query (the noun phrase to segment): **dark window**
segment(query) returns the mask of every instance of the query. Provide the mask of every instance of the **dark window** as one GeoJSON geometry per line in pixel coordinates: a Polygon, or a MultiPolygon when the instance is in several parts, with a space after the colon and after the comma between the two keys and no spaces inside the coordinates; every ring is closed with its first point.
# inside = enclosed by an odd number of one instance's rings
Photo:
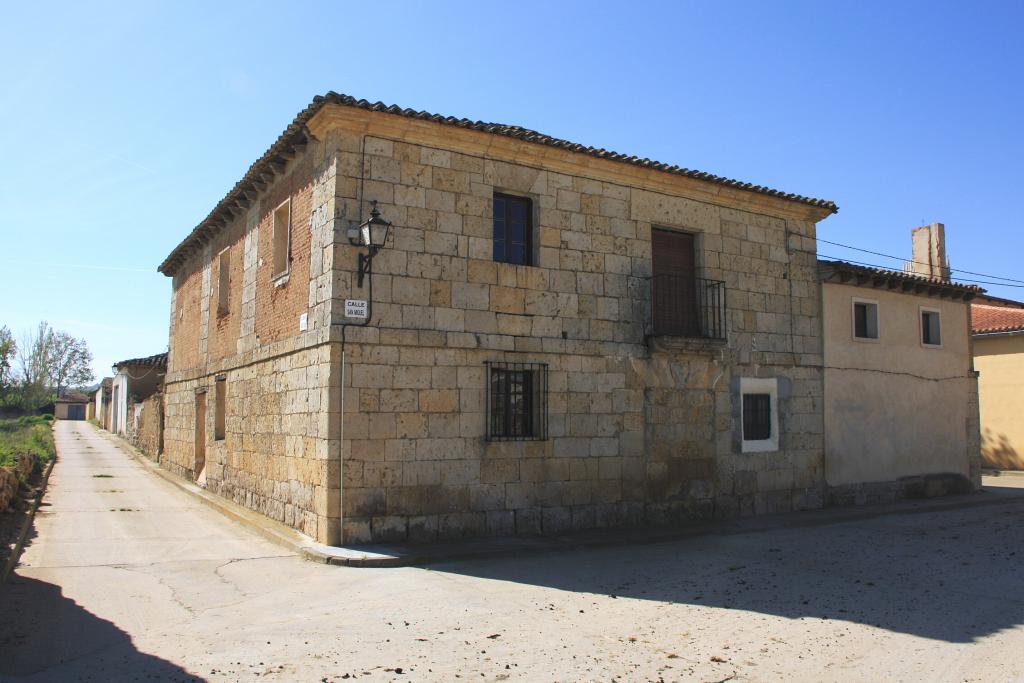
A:
{"type": "Polygon", "coordinates": [[[486,404],[487,440],[543,440],[547,438],[547,365],[540,363],[510,363],[489,362],[485,364],[488,382],[486,404]]]}
{"type": "Polygon", "coordinates": [[[940,317],[938,312],[932,311],[922,311],[922,343],[929,345],[941,345],[940,317]]]}
{"type": "Polygon", "coordinates": [[[871,339],[878,339],[878,309],[877,304],[865,302],[854,302],[854,336],[858,338],[871,339]]]}
{"type": "Polygon", "coordinates": [[[494,208],[493,231],[493,257],[494,261],[523,265],[532,265],[532,208],[530,199],[495,193],[493,200],[494,208]]]}
{"type": "Polygon", "coordinates": [[[771,394],[751,394],[743,394],[743,440],[766,440],[771,438],[771,394]]]}
{"type": "Polygon", "coordinates": [[[222,440],[225,438],[226,389],[226,379],[222,378],[217,378],[215,382],[215,423],[214,436],[215,440],[222,440]]]}

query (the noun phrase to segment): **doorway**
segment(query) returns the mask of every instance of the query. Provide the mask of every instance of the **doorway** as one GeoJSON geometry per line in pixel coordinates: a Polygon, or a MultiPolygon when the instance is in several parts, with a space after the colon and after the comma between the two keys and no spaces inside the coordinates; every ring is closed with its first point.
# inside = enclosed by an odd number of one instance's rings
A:
{"type": "Polygon", "coordinates": [[[195,402],[195,461],[193,470],[195,479],[201,485],[205,485],[205,472],[206,420],[206,392],[196,393],[195,402]]]}

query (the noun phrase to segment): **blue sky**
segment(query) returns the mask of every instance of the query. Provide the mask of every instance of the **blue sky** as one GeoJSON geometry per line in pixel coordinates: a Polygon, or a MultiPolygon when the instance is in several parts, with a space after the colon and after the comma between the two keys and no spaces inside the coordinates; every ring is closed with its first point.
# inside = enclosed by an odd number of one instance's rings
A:
{"type": "MultiPolygon", "coordinates": [[[[819,237],[907,258],[912,227],[934,221],[945,222],[952,266],[1024,281],[1020,211],[1024,53],[1020,45],[1024,3],[835,3],[361,2],[8,3],[0,26],[0,321],[19,333],[41,319],[89,340],[97,374],[107,374],[113,361],[166,350],[170,282],[154,269],[315,95],[331,90],[445,114],[521,125],[560,137],[838,202],[841,212],[819,224],[819,237]]],[[[820,253],[898,267],[898,262],[821,244],[820,253]]],[[[989,286],[993,294],[1024,299],[1024,288],[989,286]]]]}

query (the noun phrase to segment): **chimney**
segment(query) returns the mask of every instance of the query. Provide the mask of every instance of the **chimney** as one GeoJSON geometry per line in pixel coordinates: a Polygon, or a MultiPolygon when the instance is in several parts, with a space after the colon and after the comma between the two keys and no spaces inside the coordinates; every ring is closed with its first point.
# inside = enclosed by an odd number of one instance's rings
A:
{"type": "Polygon", "coordinates": [[[912,229],[912,260],[904,264],[904,272],[915,275],[946,281],[950,281],[951,275],[949,264],[946,253],[944,227],[943,223],[934,223],[929,225],[912,229]]]}

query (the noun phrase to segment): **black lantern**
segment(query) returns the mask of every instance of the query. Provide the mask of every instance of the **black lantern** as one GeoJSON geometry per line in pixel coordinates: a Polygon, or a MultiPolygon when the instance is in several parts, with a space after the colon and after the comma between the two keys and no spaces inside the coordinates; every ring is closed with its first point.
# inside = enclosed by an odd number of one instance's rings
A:
{"type": "Polygon", "coordinates": [[[377,207],[377,200],[372,200],[370,218],[359,225],[353,226],[349,229],[349,242],[356,246],[362,246],[367,248],[367,254],[358,253],[358,286],[363,287],[364,275],[369,274],[371,270],[372,259],[386,244],[389,231],[392,224],[381,217],[380,212],[377,207]]]}

